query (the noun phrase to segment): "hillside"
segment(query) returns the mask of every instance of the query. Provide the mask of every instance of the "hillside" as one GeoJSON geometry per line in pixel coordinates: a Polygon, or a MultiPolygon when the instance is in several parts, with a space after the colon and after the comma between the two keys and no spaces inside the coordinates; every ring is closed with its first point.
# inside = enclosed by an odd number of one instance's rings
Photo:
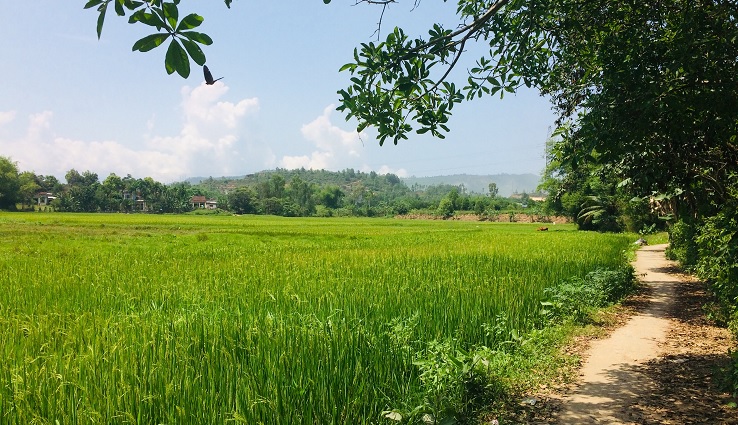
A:
{"type": "MultiPolygon", "coordinates": [[[[540,175],[529,174],[508,174],[478,175],[460,174],[444,176],[414,177],[399,178],[408,188],[412,189],[413,185],[417,185],[420,189],[432,186],[443,186],[447,185],[456,186],[463,185],[469,193],[487,194],[489,183],[496,183],[499,191],[499,196],[506,197],[516,193],[535,193],[540,180],[540,175]]],[[[286,176],[299,175],[302,179],[319,184],[334,184],[341,185],[370,174],[345,170],[341,172],[333,172],[322,170],[266,170],[245,176],[215,177],[192,177],[185,180],[192,184],[201,184],[205,182],[215,180],[219,183],[234,183],[238,185],[254,184],[269,178],[275,171],[286,176]]]]}
{"type": "Polygon", "coordinates": [[[512,174],[478,175],[458,174],[456,175],[425,177],[414,177],[402,178],[402,180],[409,188],[416,184],[420,186],[431,186],[444,184],[458,186],[463,184],[467,191],[478,193],[488,193],[489,182],[497,184],[500,196],[507,197],[515,193],[530,193],[535,192],[540,180],[540,176],[533,174],[512,174]]]}

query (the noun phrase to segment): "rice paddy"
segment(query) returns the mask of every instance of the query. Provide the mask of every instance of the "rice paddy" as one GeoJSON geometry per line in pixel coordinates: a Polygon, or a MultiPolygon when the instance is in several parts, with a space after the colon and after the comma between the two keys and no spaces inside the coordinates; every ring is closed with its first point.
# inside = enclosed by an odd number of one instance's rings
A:
{"type": "Polygon", "coordinates": [[[536,225],[441,221],[411,221],[384,219],[298,219],[263,217],[0,213],[0,422],[4,424],[54,423],[67,424],[224,424],[354,424],[391,422],[383,412],[422,405],[427,389],[417,362],[439,342],[461,350],[496,346],[537,326],[544,288],[598,268],[617,268],[624,262],[630,236],[577,232],[569,225],[552,226],[549,232],[536,232],[536,225]]]}

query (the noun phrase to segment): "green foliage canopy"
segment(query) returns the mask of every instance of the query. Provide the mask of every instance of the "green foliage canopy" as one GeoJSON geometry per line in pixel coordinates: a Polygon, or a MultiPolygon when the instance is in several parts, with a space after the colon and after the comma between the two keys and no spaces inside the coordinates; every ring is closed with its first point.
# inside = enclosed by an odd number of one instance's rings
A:
{"type": "Polygon", "coordinates": [[[20,196],[20,187],[21,185],[17,165],[16,163],[11,161],[9,157],[0,156],[0,209],[9,209],[13,210],[17,207],[15,205],[20,196]]]}

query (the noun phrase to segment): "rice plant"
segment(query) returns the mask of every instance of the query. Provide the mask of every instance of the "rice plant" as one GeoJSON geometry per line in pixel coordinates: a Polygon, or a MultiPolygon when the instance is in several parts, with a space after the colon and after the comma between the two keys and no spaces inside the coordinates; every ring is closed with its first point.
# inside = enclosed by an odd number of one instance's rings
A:
{"type": "Polygon", "coordinates": [[[387,411],[409,411],[424,404],[428,393],[426,369],[418,361],[444,344],[463,354],[481,347],[493,348],[536,325],[545,287],[599,269],[618,268],[623,262],[629,236],[577,232],[565,225],[548,232],[535,232],[535,225],[370,219],[293,219],[262,217],[48,214],[0,214],[0,422],[10,424],[46,423],[81,424],[104,423],[135,424],[164,423],[362,424],[387,422],[387,411]]]}

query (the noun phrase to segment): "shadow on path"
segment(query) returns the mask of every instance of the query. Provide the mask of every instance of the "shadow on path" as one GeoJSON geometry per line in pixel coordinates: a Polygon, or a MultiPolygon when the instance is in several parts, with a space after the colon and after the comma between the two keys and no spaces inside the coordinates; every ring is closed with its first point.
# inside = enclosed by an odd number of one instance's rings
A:
{"type": "Polygon", "coordinates": [[[646,246],[638,251],[635,263],[636,275],[648,289],[648,301],[644,308],[606,339],[593,342],[585,357],[580,384],[574,392],[565,398],[557,418],[559,424],[738,424],[738,410],[726,407],[730,397],[719,389],[719,383],[714,379],[716,369],[728,365],[727,349],[734,345],[729,332],[707,323],[700,308],[707,295],[702,284],[685,278],[674,264],[664,258],[665,245],[646,246]]]}

